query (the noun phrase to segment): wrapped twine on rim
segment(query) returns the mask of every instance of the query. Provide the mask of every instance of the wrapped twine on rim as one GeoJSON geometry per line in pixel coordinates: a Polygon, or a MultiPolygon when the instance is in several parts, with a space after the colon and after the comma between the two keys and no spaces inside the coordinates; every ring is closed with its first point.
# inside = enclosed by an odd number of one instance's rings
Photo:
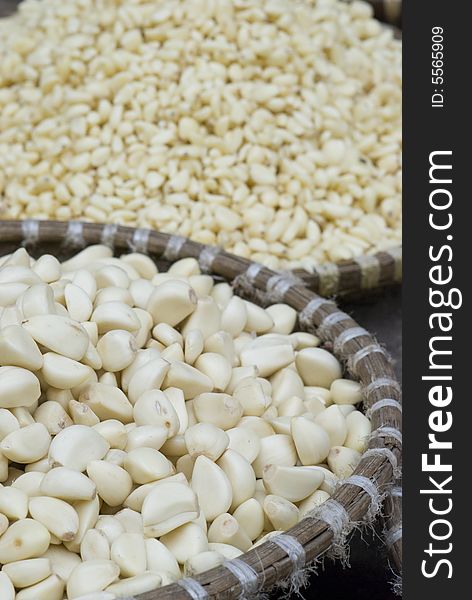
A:
{"type": "MultiPolygon", "coordinates": [[[[238,558],[198,575],[137,596],[128,600],[204,600],[208,599],[263,598],[265,592],[277,585],[296,590],[304,583],[306,574],[320,557],[326,555],[346,560],[348,550],[347,539],[354,527],[370,524],[380,511],[381,502],[401,472],[401,393],[390,359],[372,336],[332,302],[317,295],[302,285],[303,281],[291,274],[281,274],[220,249],[203,245],[184,238],[149,230],[82,222],[30,221],[0,221],[0,255],[7,254],[24,245],[34,257],[49,252],[63,260],[87,245],[107,243],[117,255],[131,251],[139,251],[150,255],[161,269],[180,258],[193,257],[198,260],[203,270],[219,281],[227,281],[233,285],[235,293],[262,306],[277,302],[285,302],[298,311],[298,329],[316,333],[343,363],[347,371],[362,384],[365,411],[370,411],[373,431],[368,443],[368,448],[352,476],[340,482],[331,498],[282,535],[277,535],[238,558]]],[[[394,543],[402,542],[397,533],[394,543]]]]}

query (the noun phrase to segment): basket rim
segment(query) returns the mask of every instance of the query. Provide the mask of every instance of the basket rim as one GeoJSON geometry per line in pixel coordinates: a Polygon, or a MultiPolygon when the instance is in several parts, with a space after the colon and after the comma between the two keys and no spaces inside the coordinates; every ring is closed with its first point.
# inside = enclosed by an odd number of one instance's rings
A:
{"type": "MultiPolygon", "coordinates": [[[[370,522],[377,514],[380,500],[394,482],[401,460],[401,392],[389,357],[372,336],[332,302],[307,289],[293,273],[278,273],[252,261],[231,254],[217,247],[205,245],[185,238],[148,229],[74,221],[16,220],[0,220],[0,257],[20,246],[37,249],[44,243],[55,244],[60,249],[71,251],[102,242],[119,252],[136,251],[146,253],[156,260],[163,259],[170,262],[186,257],[197,258],[203,272],[223,278],[233,286],[236,293],[260,304],[285,302],[297,310],[301,330],[314,332],[345,365],[348,372],[362,384],[364,407],[369,411],[373,430],[368,447],[353,475],[342,482],[324,506],[329,508],[307,516],[285,533],[303,547],[303,564],[308,565],[327,553],[336,558],[343,558],[345,538],[354,526],[370,522]]],[[[190,598],[235,598],[248,591],[242,579],[223,565],[191,578],[201,595],[195,595],[180,581],[136,596],[136,600],[186,600],[190,598]]],[[[269,540],[236,559],[252,568],[256,597],[264,585],[271,587],[300,569],[299,554],[297,561],[273,541],[269,540]]]]}

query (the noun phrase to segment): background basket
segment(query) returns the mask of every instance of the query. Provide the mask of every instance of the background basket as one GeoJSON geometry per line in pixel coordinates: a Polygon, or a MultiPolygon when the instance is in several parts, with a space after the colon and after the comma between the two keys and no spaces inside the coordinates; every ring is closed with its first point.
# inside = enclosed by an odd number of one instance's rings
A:
{"type": "Polygon", "coordinates": [[[282,536],[278,536],[248,552],[238,559],[189,579],[138,596],[139,600],[180,600],[214,598],[226,600],[253,595],[258,598],[273,586],[289,579],[295,588],[300,584],[300,571],[323,555],[347,559],[346,538],[354,527],[371,523],[379,511],[382,499],[399,473],[401,458],[401,420],[400,389],[388,356],[374,338],[348,315],[339,310],[335,304],[296,284],[290,274],[278,274],[262,266],[214,247],[202,245],[184,238],[144,229],[76,222],[34,221],[0,221],[0,255],[4,255],[23,245],[35,256],[49,252],[63,260],[84,246],[99,243],[106,243],[118,254],[134,251],[146,252],[162,267],[184,257],[193,257],[198,260],[202,270],[216,279],[230,281],[238,294],[261,305],[284,301],[298,311],[299,329],[314,332],[321,338],[325,348],[330,349],[345,364],[347,372],[362,383],[365,408],[372,420],[373,430],[367,450],[353,475],[341,483],[333,496],[314,514],[306,517],[282,536]]]}

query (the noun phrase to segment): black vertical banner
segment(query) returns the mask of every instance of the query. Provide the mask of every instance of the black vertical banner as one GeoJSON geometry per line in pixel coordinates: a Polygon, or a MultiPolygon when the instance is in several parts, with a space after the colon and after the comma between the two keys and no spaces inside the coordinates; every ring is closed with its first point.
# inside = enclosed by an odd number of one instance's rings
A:
{"type": "Polygon", "coordinates": [[[468,585],[472,568],[469,564],[472,533],[471,419],[472,415],[472,358],[469,290],[472,273],[472,195],[471,191],[472,163],[471,41],[472,31],[466,11],[467,3],[441,0],[404,0],[403,38],[404,42],[404,322],[404,405],[403,586],[405,599],[454,600],[469,596],[468,585]]]}

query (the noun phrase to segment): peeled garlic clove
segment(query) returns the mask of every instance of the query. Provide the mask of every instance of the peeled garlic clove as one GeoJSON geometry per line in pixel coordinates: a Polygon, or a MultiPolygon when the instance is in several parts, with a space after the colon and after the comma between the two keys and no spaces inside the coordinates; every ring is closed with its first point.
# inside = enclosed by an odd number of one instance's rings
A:
{"type": "Polygon", "coordinates": [[[198,498],[198,503],[205,516],[207,521],[212,521],[219,515],[226,512],[232,504],[232,490],[230,481],[222,469],[217,465],[205,456],[200,455],[196,459],[192,475],[192,487],[198,498]]]}
{"type": "Polygon", "coordinates": [[[96,323],[98,328],[98,333],[106,333],[112,330],[125,330],[131,332],[137,331],[140,327],[140,322],[132,308],[123,302],[115,301],[111,301],[98,305],[92,313],[90,320],[96,323]]]}
{"type": "Polygon", "coordinates": [[[204,422],[211,423],[224,430],[234,427],[240,419],[243,413],[242,407],[238,400],[228,394],[222,393],[203,393],[193,398],[193,408],[196,416],[199,422],[204,422]]]}
{"type": "Polygon", "coordinates": [[[168,397],[161,390],[150,390],[141,395],[134,405],[133,410],[133,418],[137,426],[151,425],[165,428],[168,433],[168,437],[172,437],[178,432],[180,425],[178,415],[168,397]]]}
{"type": "Polygon", "coordinates": [[[161,357],[154,360],[148,361],[145,365],[138,369],[129,382],[127,394],[130,402],[134,405],[139,398],[147,391],[155,390],[159,390],[170,369],[170,363],[161,357]]]}
{"type": "Polygon", "coordinates": [[[49,461],[52,466],[63,466],[78,471],[84,471],[88,463],[92,460],[101,460],[109,450],[109,444],[100,434],[90,427],[82,425],[73,425],[57,434],[52,441],[49,450],[49,461]]]}
{"type": "Polygon", "coordinates": [[[167,439],[168,435],[168,429],[163,426],[144,425],[136,427],[127,433],[127,438],[126,451],[128,452],[137,448],[144,447],[152,448],[159,451],[167,439]]]}
{"type": "Polygon", "coordinates": [[[58,402],[50,401],[46,401],[39,406],[34,413],[34,417],[35,421],[43,424],[51,435],[55,435],[65,428],[73,424],[72,420],[63,408],[58,402]]]}
{"type": "Polygon", "coordinates": [[[347,447],[362,453],[366,450],[367,445],[371,431],[372,426],[369,419],[359,411],[355,411],[346,416],[347,435],[343,445],[347,447]]]}
{"type": "Polygon", "coordinates": [[[162,283],[156,287],[150,297],[146,308],[153,318],[154,323],[165,323],[174,326],[181,322],[195,310],[197,305],[197,296],[194,290],[187,283],[177,280],[169,280],[162,283]]]}
{"type": "Polygon", "coordinates": [[[136,355],[138,348],[134,337],[129,331],[121,330],[111,330],[104,334],[97,343],[97,350],[102,361],[102,367],[107,371],[114,372],[121,371],[130,365],[133,361],[136,355]]]}
{"type": "Polygon", "coordinates": [[[158,480],[173,474],[174,469],[172,463],[162,454],[158,451],[151,448],[138,448],[129,452],[125,459],[124,467],[131,476],[135,483],[142,484],[158,480]]]}
{"type": "Polygon", "coordinates": [[[63,546],[50,545],[48,549],[42,556],[42,558],[47,558],[50,562],[52,572],[65,581],[69,578],[71,572],[81,561],[80,557],[76,554],[68,550],[63,546]]]}
{"type": "Polygon", "coordinates": [[[146,569],[146,550],[143,536],[138,533],[124,533],[115,540],[111,547],[111,559],[120,567],[120,573],[122,577],[129,577],[138,575],[144,573],[146,569]]]}
{"type": "Polygon", "coordinates": [[[221,328],[229,333],[234,337],[237,337],[245,328],[248,317],[245,301],[237,296],[232,296],[223,310],[221,317],[221,328]]]}
{"type": "Polygon", "coordinates": [[[98,518],[95,524],[95,529],[104,534],[110,546],[116,538],[117,539],[121,534],[125,532],[125,529],[120,520],[111,515],[103,515],[98,518]]]}
{"type": "Polygon", "coordinates": [[[233,393],[233,397],[238,400],[243,408],[243,414],[247,416],[261,416],[269,406],[271,400],[265,393],[260,379],[247,378],[240,381],[237,385],[233,393]]]}
{"type": "Polygon", "coordinates": [[[291,467],[269,464],[263,469],[263,479],[265,488],[269,493],[280,496],[292,502],[299,502],[315,491],[323,482],[324,476],[322,472],[303,467],[291,467]]]}
{"type": "Polygon", "coordinates": [[[227,429],[225,433],[229,436],[229,443],[228,448],[234,450],[243,456],[249,463],[253,463],[260,451],[260,437],[249,428],[238,427],[227,429]]]}
{"type": "Polygon", "coordinates": [[[3,569],[0,573],[0,597],[4,600],[15,600],[15,590],[10,578],[3,569]]]}
{"type": "Polygon", "coordinates": [[[179,423],[179,428],[176,435],[183,435],[187,429],[189,425],[189,418],[186,404],[183,392],[180,389],[173,387],[164,390],[164,393],[170,402],[174,409],[177,415],[179,423]]]}
{"type": "Polygon", "coordinates": [[[115,419],[123,423],[130,423],[133,418],[133,408],[124,392],[119,388],[100,383],[93,383],[86,388],[79,396],[79,401],[89,406],[100,420],[115,419]]]}
{"type": "Polygon", "coordinates": [[[328,434],[330,438],[330,446],[341,446],[343,445],[347,435],[347,429],[346,420],[340,409],[337,405],[332,405],[322,412],[316,417],[315,422],[323,428],[328,434]]]}
{"type": "Polygon", "coordinates": [[[262,505],[254,498],[250,498],[239,505],[233,513],[233,517],[237,520],[239,524],[251,540],[254,540],[261,535],[264,528],[264,511],[262,505]]]}
{"type": "Polygon", "coordinates": [[[7,435],[12,432],[16,430],[20,429],[20,425],[17,418],[16,418],[9,409],[0,408],[0,441],[7,435]]]}
{"type": "Polygon", "coordinates": [[[127,444],[128,434],[123,423],[115,419],[108,419],[94,425],[94,429],[110,444],[110,448],[124,450],[127,444]]]}
{"type": "Polygon", "coordinates": [[[27,330],[36,342],[56,353],[78,361],[82,359],[87,349],[89,341],[87,333],[79,323],[67,317],[58,315],[49,314],[34,316],[22,322],[22,326],[27,330]]]}
{"type": "Polygon", "coordinates": [[[42,581],[32,586],[23,589],[17,593],[16,600],[62,600],[65,586],[64,581],[57,576],[53,574],[42,581]]]}
{"type": "Polygon", "coordinates": [[[296,417],[302,415],[306,410],[303,400],[298,397],[294,396],[285,400],[278,406],[277,411],[279,416],[282,417],[286,416],[291,417],[296,417]]]}
{"type": "Polygon", "coordinates": [[[0,443],[0,449],[4,456],[14,462],[23,463],[32,463],[39,460],[46,455],[50,446],[51,438],[49,433],[45,426],[41,423],[35,423],[23,427],[8,434],[0,443]]]}
{"type": "Polygon", "coordinates": [[[87,473],[90,479],[95,483],[98,495],[105,501],[107,505],[113,507],[121,505],[132,490],[133,482],[127,471],[119,466],[103,460],[95,460],[88,463],[87,468],[87,473]]]}
{"type": "Polygon", "coordinates": [[[341,365],[334,355],[323,349],[319,348],[305,348],[298,352],[296,358],[296,365],[298,372],[307,386],[320,386],[329,389],[332,383],[336,379],[340,379],[342,375],[341,365]]]}
{"type": "Polygon", "coordinates": [[[224,556],[227,560],[231,560],[238,557],[244,553],[240,549],[228,544],[214,542],[210,542],[208,545],[209,550],[217,551],[224,556]]]}
{"type": "Polygon", "coordinates": [[[193,365],[194,363],[203,351],[204,343],[204,339],[203,335],[201,331],[197,329],[194,329],[187,331],[184,340],[184,354],[185,362],[189,364],[189,365],[193,365]]]}
{"type": "Polygon", "coordinates": [[[231,513],[241,504],[253,496],[255,491],[256,481],[255,475],[250,463],[235,450],[227,449],[219,459],[216,464],[223,470],[229,481],[232,489],[232,502],[230,507],[231,513]]]}
{"type": "Polygon", "coordinates": [[[61,540],[66,541],[70,541],[74,538],[78,531],[79,525],[79,518],[74,508],[62,500],[55,498],[44,496],[30,498],[29,504],[29,511],[32,517],[37,521],[41,523],[54,535],[61,540]]]}
{"type": "Polygon", "coordinates": [[[208,550],[208,541],[205,533],[200,526],[194,523],[187,523],[162,536],[160,540],[174,556],[180,564],[184,564],[187,559],[195,555],[208,550]]]}
{"type": "Polygon", "coordinates": [[[183,348],[177,342],[163,349],[161,353],[161,357],[165,360],[170,363],[177,361],[183,362],[184,358],[183,348]]]}
{"type": "Polygon", "coordinates": [[[245,552],[250,548],[252,543],[250,539],[234,517],[228,513],[225,513],[218,516],[211,524],[208,531],[208,538],[209,542],[223,543],[231,545],[245,552]]]}
{"type": "Polygon", "coordinates": [[[71,573],[67,583],[67,597],[71,600],[90,593],[102,591],[118,579],[120,573],[120,569],[117,564],[110,560],[91,560],[79,564],[71,573]]]}
{"type": "Polygon", "coordinates": [[[330,498],[330,494],[325,491],[319,489],[314,492],[298,504],[299,512],[300,519],[304,517],[307,513],[313,510],[330,498]]]}
{"type": "Polygon", "coordinates": [[[354,405],[360,403],[362,399],[361,386],[359,382],[346,379],[337,379],[332,382],[330,389],[331,395],[334,403],[340,405],[354,405]]]}
{"type": "Polygon", "coordinates": [[[3,566],[2,571],[7,574],[16,588],[23,588],[31,586],[45,579],[51,575],[51,564],[49,558],[35,558],[13,562],[3,566]]]}
{"type": "Polygon", "coordinates": [[[267,346],[262,352],[260,348],[246,349],[242,350],[240,357],[242,367],[255,365],[261,377],[268,377],[283,368],[286,367],[294,361],[295,355],[293,348],[290,344],[267,346]]]}
{"type": "Polygon", "coordinates": [[[199,513],[199,508],[196,495],[192,489],[187,484],[176,481],[164,482],[152,488],[144,499],[141,510],[145,534],[151,537],[159,537],[197,518],[199,513]]]}
{"type": "Polygon", "coordinates": [[[88,477],[79,471],[63,467],[57,467],[52,469],[43,476],[41,480],[40,487],[41,495],[54,497],[63,500],[71,502],[81,500],[90,500],[94,498],[96,493],[96,486],[88,477]]]}
{"type": "Polygon", "coordinates": [[[47,285],[43,283],[39,283],[29,287],[17,300],[17,305],[26,320],[27,319],[39,315],[55,314],[55,301],[52,289],[47,285]]]}
{"type": "Polygon", "coordinates": [[[28,496],[24,491],[15,487],[9,486],[9,487],[0,487],[0,512],[6,516],[10,521],[14,521],[22,519],[25,519],[28,513],[28,496]]]}
{"type": "Polygon", "coordinates": [[[85,533],[80,546],[80,554],[83,561],[104,559],[105,560],[110,560],[110,545],[104,533],[96,529],[90,529],[85,533]]]}
{"type": "Polygon", "coordinates": [[[291,437],[283,434],[277,434],[265,437],[260,440],[260,450],[258,456],[252,464],[256,477],[261,479],[264,469],[267,465],[276,465],[292,467],[296,464],[297,458],[296,450],[291,437]]]}
{"type": "Polygon", "coordinates": [[[238,428],[248,429],[257,435],[261,439],[265,437],[271,436],[275,434],[275,432],[273,428],[268,421],[260,417],[254,416],[243,416],[237,424],[238,428]]]}
{"type": "Polygon", "coordinates": [[[159,571],[164,571],[170,573],[177,578],[181,578],[180,568],[177,561],[174,556],[163,543],[154,538],[145,539],[145,543],[147,560],[147,567],[149,570],[154,572],[159,571]]]}
{"type": "Polygon", "coordinates": [[[273,304],[265,309],[269,316],[273,319],[274,323],[273,327],[271,328],[271,332],[289,335],[294,329],[297,317],[297,312],[291,307],[286,304],[273,304]]]}
{"type": "Polygon", "coordinates": [[[221,456],[228,446],[229,440],[227,433],[223,430],[210,423],[197,423],[187,429],[184,435],[187,449],[190,456],[196,458],[201,455],[207,456],[210,460],[215,461],[221,456]]]}
{"type": "Polygon", "coordinates": [[[330,469],[335,475],[341,479],[345,479],[351,476],[361,459],[361,454],[355,450],[341,446],[333,446],[330,451],[327,458],[328,465],[330,469]]]}
{"type": "Polygon", "coordinates": [[[92,500],[86,500],[74,502],[73,508],[75,509],[79,518],[79,528],[75,537],[72,541],[68,541],[64,542],[65,548],[74,552],[79,552],[81,542],[86,532],[90,529],[94,527],[99,515],[100,502],[97,494],[92,500]]]}
{"type": "Polygon", "coordinates": [[[277,530],[286,530],[294,526],[299,521],[299,510],[296,505],[282,497],[270,494],[265,497],[263,507],[265,512],[273,526],[277,530]]]}
{"type": "Polygon", "coordinates": [[[170,366],[163,383],[163,388],[174,387],[180,388],[184,394],[186,400],[194,397],[205,392],[209,392],[213,390],[213,382],[210,378],[199,371],[195,368],[183,362],[175,361],[170,366]]]}
{"type": "Polygon", "coordinates": [[[34,519],[27,518],[17,521],[10,526],[0,539],[0,563],[4,564],[27,559],[39,557],[47,550],[50,542],[50,534],[46,527],[34,519]]]}
{"type": "MultiPolygon", "coordinates": [[[[236,359],[235,354],[235,349],[232,336],[226,331],[221,331],[221,330],[206,338],[204,345],[204,349],[205,353],[212,353],[217,354],[225,358],[231,367],[235,364],[236,359]]],[[[230,369],[228,384],[232,374],[232,369],[230,369]]],[[[225,387],[220,390],[224,391],[225,387]]]]}
{"type": "Polygon", "coordinates": [[[216,303],[211,297],[208,296],[203,298],[198,299],[196,308],[181,327],[181,331],[185,339],[188,332],[195,330],[200,331],[204,340],[221,329],[221,313],[216,303]]]}
{"type": "Polygon", "coordinates": [[[173,482],[182,483],[186,485],[188,484],[187,478],[181,473],[177,473],[162,480],[152,482],[138,486],[129,495],[124,502],[124,505],[135,511],[141,511],[144,500],[147,496],[156,486],[173,482]]]}
{"type": "Polygon", "coordinates": [[[328,455],[331,445],[330,438],[327,432],[321,426],[314,422],[303,417],[296,417],[291,419],[291,434],[300,460],[303,465],[315,465],[323,462],[328,455]]]}
{"type": "Polygon", "coordinates": [[[0,407],[5,408],[11,408],[25,406],[29,406],[39,399],[41,392],[39,380],[33,373],[26,369],[14,366],[2,366],[0,369],[0,407]]]}
{"type": "Polygon", "coordinates": [[[195,362],[194,365],[198,370],[212,379],[215,391],[224,391],[231,377],[232,370],[232,366],[224,356],[211,352],[207,352],[200,355],[195,362]]]}
{"type": "Polygon", "coordinates": [[[284,401],[295,396],[302,399],[305,399],[305,393],[303,381],[297,372],[289,368],[283,368],[271,377],[272,391],[272,402],[277,408],[284,401]]]}
{"type": "Polygon", "coordinates": [[[113,253],[109,247],[101,244],[88,246],[66,261],[62,262],[62,268],[63,272],[76,271],[80,269],[86,268],[92,263],[101,259],[111,258],[113,253]]]}
{"type": "Polygon", "coordinates": [[[45,474],[38,472],[29,472],[19,476],[12,484],[12,488],[16,488],[22,491],[29,497],[43,495],[40,488],[43,479],[45,474]]]}
{"type": "Polygon", "coordinates": [[[133,577],[129,577],[121,580],[108,586],[105,591],[120,595],[117,597],[131,596],[129,595],[140,594],[152,591],[161,586],[163,580],[161,575],[157,573],[153,573],[147,572],[133,577]]]}
{"type": "Polygon", "coordinates": [[[40,369],[43,361],[41,353],[36,343],[28,332],[24,328],[19,325],[10,325],[1,329],[0,334],[0,365],[6,365],[20,367],[33,371],[40,369]]]}
{"type": "Polygon", "coordinates": [[[225,560],[225,557],[217,551],[206,551],[190,557],[185,563],[184,568],[184,574],[190,577],[216,567],[222,565],[225,560]]]}

